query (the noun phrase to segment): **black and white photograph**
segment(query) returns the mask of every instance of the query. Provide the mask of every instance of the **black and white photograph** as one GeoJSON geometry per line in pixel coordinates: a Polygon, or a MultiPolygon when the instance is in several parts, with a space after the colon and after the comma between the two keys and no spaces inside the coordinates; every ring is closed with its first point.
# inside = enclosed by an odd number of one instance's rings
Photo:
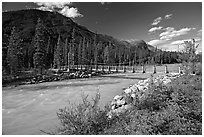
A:
{"type": "Polygon", "coordinates": [[[2,20],[1,31],[1,51],[2,103],[2,135],[202,135],[202,1],[188,1],[184,2],[164,1],[94,1],[37,1],[1,1],[2,20]]]}

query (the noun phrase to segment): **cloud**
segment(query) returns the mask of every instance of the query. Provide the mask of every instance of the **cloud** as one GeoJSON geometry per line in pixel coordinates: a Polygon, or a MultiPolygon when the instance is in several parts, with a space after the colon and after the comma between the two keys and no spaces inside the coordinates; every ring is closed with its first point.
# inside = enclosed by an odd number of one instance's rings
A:
{"type": "MultiPolygon", "coordinates": [[[[171,42],[172,45],[180,45],[184,44],[184,41],[191,41],[193,39],[182,39],[184,40],[179,40],[171,42]]],[[[201,41],[201,40],[198,36],[196,39],[195,37],[195,42],[197,42],[201,41]]]]}
{"type": "Polygon", "coordinates": [[[154,27],[150,29],[149,28],[149,32],[153,32],[159,30],[160,30],[164,27],[158,26],[160,27],[154,27]]]}
{"type": "Polygon", "coordinates": [[[152,40],[148,42],[149,45],[156,46],[164,43],[168,41],[166,40],[154,39],[156,40],[152,40]]]}
{"type": "Polygon", "coordinates": [[[45,11],[52,11],[50,12],[54,11],[59,13],[67,17],[75,18],[78,17],[83,17],[83,15],[79,13],[78,9],[74,7],[69,7],[73,4],[70,2],[34,2],[39,6],[41,6],[37,9],[45,11]]]}
{"type": "MultiPolygon", "coordinates": [[[[162,21],[162,17],[159,17],[155,19],[154,20],[152,24],[152,25],[156,25],[160,23],[162,21]]],[[[164,19],[168,20],[166,19],[171,19],[173,15],[174,14],[168,14],[164,16],[164,19]]]]}
{"type": "Polygon", "coordinates": [[[153,22],[152,25],[156,25],[162,21],[162,17],[159,17],[155,19],[154,20],[153,22]]]}
{"type": "Polygon", "coordinates": [[[164,29],[167,31],[161,33],[160,35],[159,35],[161,40],[171,40],[172,38],[187,34],[188,32],[194,29],[195,28],[183,28],[179,30],[176,30],[172,27],[168,27],[164,29]]]}
{"type": "Polygon", "coordinates": [[[76,17],[83,17],[83,15],[79,13],[77,8],[72,7],[70,8],[67,6],[65,6],[60,12],[61,14],[67,17],[75,18],[76,17]]]}
{"type": "Polygon", "coordinates": [[[48,11],[52,12],[54,10],[52,10],[47,7],[40,7],[37,9],[44,11],[48,11]]]}
{"type": "Polygon", "coordinates": [[[63,8],[65,6],[71,5],[73,3],[69,2],[34,2],[39,6],[46,7],[50,9],[63,8]]]}
{"type": "Polygon", "coordinates": [[[168,14],[166,15],[165,16],[166,21],[167,19],[171,19],[173,14],[168,14]]]}

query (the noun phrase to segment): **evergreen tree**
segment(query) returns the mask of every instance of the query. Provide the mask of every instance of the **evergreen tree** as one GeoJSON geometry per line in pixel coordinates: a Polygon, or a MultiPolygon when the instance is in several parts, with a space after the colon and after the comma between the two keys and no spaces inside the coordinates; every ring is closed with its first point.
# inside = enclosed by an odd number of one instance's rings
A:
{"type": "Polygon", "coordinates": [[[7,51],[7,62],[9,69],[9,73],[11,74],[15,74],[17,71],[18,62],[17,51],[17,46],[19,43],[19,41],[17,39],[16,31],[15,27],[13,27],[11,33],[10,37],[9,38],[9,43],[7,51]]]}
{"type": "Polygon", "coordinates": [[[70,50],[69,49],[70,55],[70,60],[72,65],[76,64],[75,63],[75,57],[74,59],[75,55],[75,28],[74,26],[71,34],[71,37],[70,50]]]}
{"type": "Polygon", "coordinates": [[[118,45],[118,54],[119,66],[121,65],[122,61],[122,52],[120,47],[118,45]]]}
{"type": "Polygon", "coordinates": [[[78,48],[78,63],[76,64],[81,65],[82,63],[82,42],[83,44],[82,39],[81,37],[80,42],[78,48]]]}
{"type": "Polygon", "coordinates": [[[65,66],[68,66],[68,39],[66,38],[64,46],[64,60],[65,66]]]}
{"type": "Polygon", "coordinates": [[[51,39],[49,36],[47,47],[47,51],[46,49],[47,55],[47,60],[48,58],[47,66],[52,66],[52,60],[51,47],[51,41],[50,43],[51,39]]]}
{"type": "Polygon", "coordinates": [[[98,48],[99,44],[98,43],[95,47],[94,54],[94,64],[97,65],[98,61],[98,48]]]}
{"type": "Polygon", "coordinates": [[[35,33],[35,43],[34,48],[35,46],[35,52],[33,58],[34,64],[34,68],[39,69],[40,71],[40,73],[42,73],[42,69],[46,67],[46,35],[45,37],[46,33],[46,29],[42,22],[40,18],[39,18],[37,22],[35,33]]]}
{"type": "Polygon", "coordinates": [[[90,46],[89,41],[87,38],[86,45],[86,54],[87,56],[85,58],[86,65],[89,65],[91,61],[90,58],[90,49],[89,44],[90,46]]]}
{"type": "Polygon", "coordinates": [[[86,47],[85,43],[86,41],[85,37],[83,37],[82,50],[82,65],[85,65],[86,63],[85,56],[86,58],[86,47]]]}
{"type": "Polygon", "coordinates": [[[106,46],[104,50],[104,64],[105,62],[107,66],[108,65],[110,64],[110,52],[109,54],[110,50],[109,52],[109,46],[110,44],[106,46]]]}
{"type": "Polygon", "coordinates": [[[61,39],[59,34],[58,39],[58,40],[54,54],[54,68],[59,68],[62,64],[62,59],[63,61],[62,57],[63,53],[62,55],[61,44],[61,39]]]}
{"type": "Polygon", "coordinates": [[[94,49],[94,64],[97,65],[98,59],[98,48],[99,44],[96,44],[96,40],[97,34],[95,34],[94,41],[94,47],[93,45],[94,49]]]}

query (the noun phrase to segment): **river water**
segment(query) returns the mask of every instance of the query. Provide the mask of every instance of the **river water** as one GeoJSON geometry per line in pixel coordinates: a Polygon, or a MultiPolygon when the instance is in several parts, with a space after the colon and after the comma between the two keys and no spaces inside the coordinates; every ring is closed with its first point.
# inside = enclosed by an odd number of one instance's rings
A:
{"type": "Polygon", "coordinates": [[[118,95],[122,93],[123,89],[128,87],[129,85],[134,84],[141,80],[148,78],[152,74],[148,73],[144,74],[140,73],[120,73],[116,74],[105,75],[100,77],[91,78],[87,79],[75,79],[55,82],[51,82],[43,83],[32,85],[22,85],[15,87],[3,87],[2,92],[2,129],[4,134],[12,134],[19,135],[23,134],[30,135],[36,134],[34,135],[44,134],[39,130],[48,131],[54,131],[59,125],[59,121],[56,114],[59,108],[63,108],[70,105],[68,102],[78,104],[81,100],[81,95],[85,94],[89,95],[89,99],[93,98],[98,90],[101,96],[99,104],[102,107],[111,101],[115,95],[118,95]]]}

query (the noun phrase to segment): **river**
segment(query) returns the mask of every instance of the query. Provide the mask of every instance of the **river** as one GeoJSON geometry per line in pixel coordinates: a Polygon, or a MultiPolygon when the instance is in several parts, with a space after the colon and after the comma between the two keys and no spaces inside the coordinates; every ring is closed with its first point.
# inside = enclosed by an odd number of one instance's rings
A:
{"type": "MultiPolygon", "coordinates": [[[[98,90],[101,96],[99,104],[101,108],[102,107],[111,101],[115,95],[118,95],[122,93],[123,89],[128,87],[129,85],[137,83],[140,80],[150,77],[151,73],[142,74],[142,73],[120,73],[116,74],[105,75],[100,77],[96,77],[87,79],[77,79],[67,80],[55,82],[51,82],[29,85],[22,85],[15,87],[2,87],[2,129],[4,134],[14,135],[20,135],[24,134],[29,135],[35,135],[44,134],[40,130],[49,131],[53,131],[58,128],[59,122],[56,113],[59,109],[70,105],[70,103],[78,104],[81,100],[82,93],[83,94],[89,95],[89,99],[93,98],[98,90]]],[[[155,74],[159,76],[159,73],[155,74]]]]}

